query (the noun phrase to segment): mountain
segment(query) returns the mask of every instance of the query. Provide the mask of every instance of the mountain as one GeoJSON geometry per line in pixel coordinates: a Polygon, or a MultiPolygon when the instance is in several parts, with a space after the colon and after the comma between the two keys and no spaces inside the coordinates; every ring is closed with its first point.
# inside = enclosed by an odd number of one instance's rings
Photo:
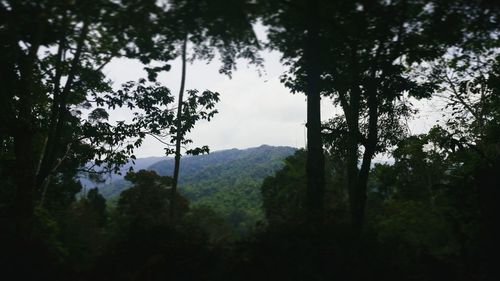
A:
{"type": "MultiPolygon", "coordinates": [[[[272,174],[283,166],[283,160],[294,153],[296,149],[291,147],[262,145],[258,147],[245,149],[232,149],[213,152],[209,154],[194,156],[186,156],[181,159],[179,182],[179,192],[190,200],[192,206],[208,206],[224,217],[239,230],[243,231],[262,218],[260,187],[264,178],[272,174]]],[[[173,174],[174,164],[173,158],[155,159],[148,158],[153,162],[147,167],[143,166],[147,161],[143,159],[136,159],[135,171],[142,169],[154,170],[159,174],[164,176],[173,174]],[[139,167],[139,163],[144,164],[139,167]]],[[[114,176],[113,180],[105,185],[98,186],[101,193],[108,198],[116,197],[122,191],[129,187],[130,183],[124,180],[122,176],[114,176]]]]}
{"type": "MultiPolygon", "coordinates": [[[[295,152],[295,148],[287,147],[276,147],[265,145],[259,147],[246,149],[242,150],[236,149],[217,151],[206,155],[186,157],[181,160],[179,186],[191,186],[183,191],[190,199],[198,199],[216,191],[219,185],[236,185],[240,182],[259,182],[265,177],[274,173],[277,169],[281,168],[283,159],[295,152]]],[[[148,168],[155,171],[161,175],[172,175],[174,166],[174,159],[168,159],[155,163],[148,168]]]]}
{"type": "Polygon", "coordinates": [[[85,190],[91,189],[97,186],[104,197],[109,198],[119,194],[123,190],[128,187],[128,184],[123,178],[127,172],[132,167],[134,171],[138,171],[142,169],[147,169],[153,164],[162,160],[168,159],[166,157],[147,157],[143,158],[138,158],[134,161],[130,161],[124,165],[120,169],[120,174],[109,174],[104,176],[105,182],[103,183],[98,183],[91,180],[85,177],[80,177],[80,182],[85,190]]]}

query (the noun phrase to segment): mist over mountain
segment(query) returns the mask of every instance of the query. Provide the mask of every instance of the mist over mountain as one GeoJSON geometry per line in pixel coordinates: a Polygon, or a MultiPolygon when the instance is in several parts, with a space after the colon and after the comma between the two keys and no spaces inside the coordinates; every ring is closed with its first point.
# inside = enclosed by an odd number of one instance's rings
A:
{"type": "Polygon", "coordinates": [[[146,169],[153,164],[162,160],[167,159],[167,157],[163,156],[156,156],[152,157],[138,158],[134,161],[130,161],[126,164],[120,168],[120,174],[107,174],[102,178],[106,181],[102,183],[98,182],[94,182],[86,177],[82,177],[79,179],[85,191],[92,188],[97,187],[101,188],[105,186],[113,185],[117,182],[124,182],[123,178],[127,172],[132,167],[134,171],[138,171],[142,169],[146,169]]]}

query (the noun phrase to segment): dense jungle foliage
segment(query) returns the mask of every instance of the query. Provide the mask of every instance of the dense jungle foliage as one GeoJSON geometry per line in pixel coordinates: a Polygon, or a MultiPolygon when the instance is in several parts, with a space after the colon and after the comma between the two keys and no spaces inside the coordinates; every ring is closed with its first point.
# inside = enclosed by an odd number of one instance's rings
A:
{"type": "Polygon", "coordinates": [[[494,0],[51,0],[0,0],[0,255],[0,276],[9,280],[411,280],[500,280],[497,256],[500,251],[500,5],[494,0]],[[209,121],[216,115],[220,94],[210,90],[184,89],[188,61],[218,61],[221,75],[231,76],[239,61],[263,69],[262,51],[277,51],[286,70],[280,80],[291,93],[306,95],[307,120],[306,147],[280,161],[270,153],[249,153],[248,160],[234,159],[229,168],[218,168],[215,152],[207,168],[184,165],[192,158],[180,156],[209,153],[208,146],[193,147],[189,134],[199,121],[209,121]],[[138,169],[123,176],[131,185],[109,204],[98,189],[82,190],[81,178],[98,181],[138,158],[134,154],[147,137],[155,139],[175,161],[153,164],[152,170],[138,169]],[[122,58],[141,62],[147,75],[117,87],[107,78],[104,69],[113,60],[122,58]],[[417,104],[440,106],[441,119],[427,133],[411,134],[406,120],[419,117],[417,104]],[[178,96],[156,80],[178,59],[182,62],[182,77],[178,96]],[[321,99],[338,108],[333,116],[321,116],[321,99]],[[126,110],[132,118],[126,121],[111,121],[114,109],[126,110]],[[257,25],[265,27],[267,40],[259,41],[254,30],[257,25]],[[261,167],[253,157],[264,157],[272,165],[261,167]],[[391,160],[384,164],[373,161],[377,155],[391,160]],[[252,182],[245,190],[236,188],[242,182],[252,182]],[[221,181],[209,182],[208,173],[221,181]],[[252,205],[258,196],[263,204],[252,205]]]}

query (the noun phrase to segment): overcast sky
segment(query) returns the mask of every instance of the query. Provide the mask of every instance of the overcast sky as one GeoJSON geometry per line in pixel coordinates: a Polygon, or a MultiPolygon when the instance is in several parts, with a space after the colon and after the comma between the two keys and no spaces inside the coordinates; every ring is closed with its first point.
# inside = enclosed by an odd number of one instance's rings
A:
{"type": "MultiPolygon", "coordinates": [[[[238,70],[234,72],[231,79],[218,73],[220,63],[216,60],[209,64],[201,61],[188,65],[187,70],[186,89],[209,90],[219,92],[221,100],[217,105],[219,113],[210,122],[200,121],[189,135],[194,141],[194,145],[208,145],[213,150],[254,147],[262,144],[304,147],[305,97],[302,93],[293,95],[279,83],[279,76],[285,71],[279,61],[279,54],[275,53],[264,54],[265,62],[265,72],[260,77],[255,67],[246,65],[242,60],[238,65],[238,70]]],[[[124,82],[146,76],[139,62],[128,60],[116,60],[107,67],[106,74],[118,85],[124,82]]],[[[180,82],[180,61],[176,60],[171,63],[172,67],[170,71],[161,73],[158,80],[170,89],[173,94],[177,96],[180,82]]],[[[137,156],[157,156],[163,154],[163,145],[150,138],[137,152],[137,156]]],[[[126,118],[127,111],[116,112],[112,117],[118,119],[126,118]]]]}
{"type": "MultiPolygon", "coordinates": [[[[306,100],[304,94],[291,94],[279,81],[280,75],[284,73],[286,69],[280,62],[280,54],[276,52],[262,52],[265,63],[265,72],[260,76],[255,67],[249,66],[243,61],[238,62],[238,70],[234,72],[232,78],[219,74],[218,70],[220,65],[219,61],[215,60],[209,64],[199,61],[187,65],[186,89],[209,90],[219,92],[221,100],[217,106],[219,112],[211,122],[200,121],[189,135],[194,142],[193,146],[208,145],[212,151],[224,149],[253,147],[265,144],[276,146],[280,145],[296,147],[304,147],[305,143],[306,100]]],[[[120,59],[111,62],[105,69],[107,76],[113,80],[116,87],[124,82],[146,77],[143,67],[138,61],[120,59]]],[[[177,96],[180,82],[181,66],[180,60],[171,62],[172,70],[160,74],[158,81],[168,87],[175,96],[177,96]]],[[[436,108],[426,108],[417,120],[410,121],[410,127],[413,133],[419,133],[427,130],[434,124],[436,108]]],[[[147,139],[143,146],[136,151],[137,157],[160,156],[164,154],[163,145],[154,139],[147,139]]],[[[326,120],[332,117],[338,109],[334,108],[330,100],[323,98],[322,103],[322,119],[326,120]]],[[[123,109],[110,115],[115,120],[122,120],[130,117],[130,113],[123,109]]]]}

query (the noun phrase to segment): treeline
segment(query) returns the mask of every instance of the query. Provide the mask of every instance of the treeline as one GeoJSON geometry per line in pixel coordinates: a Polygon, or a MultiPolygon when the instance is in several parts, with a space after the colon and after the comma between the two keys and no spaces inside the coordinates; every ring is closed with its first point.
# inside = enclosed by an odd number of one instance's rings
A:
{"type": "MultiPolygon", "coordinates": [[[[257,222],[263,220],[262,201],[260,187],[265,177],[272,175],[283,166],[283,160],[294,153],[296,149],[289,147],[276,147],[264,145],[258,147],[239,150],[235,149],[217,151],[207,154],[183,158],[180,166],[179,193],[189,200],[191,208],[203,207],[212,209],[217,215],[229,222],[230,226],[239,234],[243,234],[254,227],[257,222]]],[[[121,192],[131,187],[132,183],[123,179],[112,179],[110,183],[98,186],[99,193],[107,200],[108,205],[112,205],[117,202],[121,192]]],[[[175,165],[173,159],[167,159],[145,166],[134,167],[135,171],[146,168],[162,176],[172,175],[175,165]]],[[[87,189],[93,187],[92,183],[86,182],[87,189]]]]}
{"type": "MultiPolygon", "coordinates": [[[[1,270],[19,279],[142,280],[233,280],[268,279],[297,280],[441,279],[496,280],[498,269],[494,261],[499,248],[500,95],[499,6],[494,0],[424,0],[362,1],[284,0],[269,1],[165,0],[74,0],[0,0],[0,152],[1,270]],[[188,61],[221,59],[220,74],[231,75],[239,58],[262,67],[261,49],[279,50],[288,69],[281,79],[291,92],[307,95],[307,148],[288,159],[283,170],[263,183],[262,192],[266,217],[245,239],[230,244],[231,228],[211,211],[189,208],[189,202],[176,191],[181,147],[193,142],[186,136],[199,120],[209,120],[215,115],[219,94],[211,91],[183,90],[188,61]],[[135,186],[120,195],[116,208],[108,211],[104,200],[94,189],[78,200],[74,198],[82,187],[76,178],[83,173],[98,179],[104,171],[116,171],[131,158],[146,136],[156,137],[165,145],[166,153],[176,155],[176,168],[171,178],[144,171],[126,175],[135,186]],[[405,122],[417,112],[413,102],[435,103],[436,97],[441,97],[443,121],[424,135],[410,135],[405,122]],[[141,60],[148,75],[114,89],[102,70],[116,57],[141,60]],[[170,68],[169,61],[179,57],[183,62],[181,90],[177,99],[155,79],[170,68]],[[327,122],[321,123],[320,99],[329,99],[340,111],[327,122]],[[108,110],[127,107],[134,117],[129,121],[110,122],[108,110]],[[259,43],[252,28],[258,21],[267,27],[268,41],[259,43]],[[392,165],[371,165],[375,154],[388,153],[395,161],[392,165]]],[[[208,146],[187,149],[190,154],[208,153],[208,146]]]]}

